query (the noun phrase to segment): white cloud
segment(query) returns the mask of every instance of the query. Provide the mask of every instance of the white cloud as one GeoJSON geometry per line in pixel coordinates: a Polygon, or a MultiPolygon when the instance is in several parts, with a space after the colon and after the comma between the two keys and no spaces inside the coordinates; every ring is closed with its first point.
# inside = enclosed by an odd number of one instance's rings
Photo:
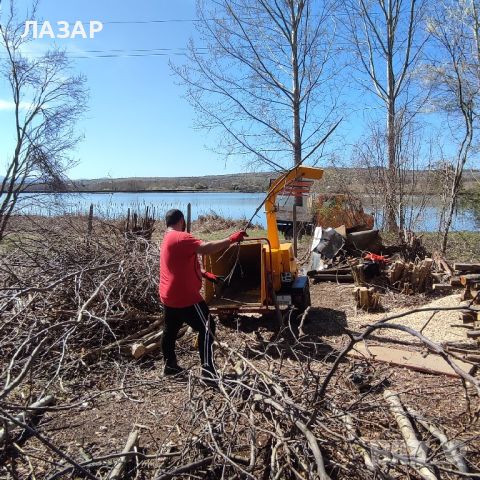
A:
{"type": "MultiPolygon", "coordinates": [[[[15,110],[15,103],[12,101],[4,100],[0,99],[0,111],[11,111],[15,110]]],[[[20,102],[20,109],[24,110],[28,110],[31,106],[32,105],[28,102],[20,102]]]]}

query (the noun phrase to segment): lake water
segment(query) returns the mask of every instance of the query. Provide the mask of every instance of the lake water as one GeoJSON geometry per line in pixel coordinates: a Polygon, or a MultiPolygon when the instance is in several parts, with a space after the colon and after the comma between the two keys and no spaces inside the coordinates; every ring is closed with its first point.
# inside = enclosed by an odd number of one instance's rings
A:
{"type": "MultiPolygon", "coordinates": [[[[249,219],[265,198],[265,193],[248,193],[236,192],[228,193],[206,192],[143,192],[139,193],[103,193],[73,194],[40,194],[30,206],[27,202],[23,213],[50,215],[57,215],[65,213],[80,214],[88,213],[89,206],[93,203],[95,210],[95,215],[111,218],[125,217],[128,208],[141,213],[145,212],[146,206],[158,218],[162,218],[164,213],[171,208],[178,208],[186,212],[187,204],[192,203],[192,220],[199,216],[213,212],[222,216],[235,219],[249,219]]],[[[438,208],[433,198],[416,225],[416,231],[436,231],[438,227],[438,208]]],[[[469,210],[460,210],[454,219],[453,230],[460,231],[474,231],[480,228],[480,219],[469,210]]],[[[259,213],[252,222],[265,226],[265,216],[262,208],[259,213]]],[[[28,193],[24,197],[31,197],[28,193]]]]}

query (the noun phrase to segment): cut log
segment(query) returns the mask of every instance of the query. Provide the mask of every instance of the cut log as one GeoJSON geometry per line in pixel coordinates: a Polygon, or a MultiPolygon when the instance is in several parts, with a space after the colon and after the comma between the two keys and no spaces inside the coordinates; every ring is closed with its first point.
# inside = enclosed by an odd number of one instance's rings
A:
{"type": "Polygon", "coordinates": [[[467,332],[467,337],[474,339],[476,339],[480,338],[480,330],[472,330],[467,332]]]}
{"type": "Polygon", "coordinates": [[[476,273],[480,273],[480,263],[454,263],[454,270],[463,273],[472,274],[476,273]]]}
{"type": "Polygon", "coordinates": [[[356,286],[361,287],[365,285],[365,278],[364,273],[363,266],[364,265],[361,264],[357,265],[352,265],[351,269],[354,282],[356,286]]]}
{"type": "Polygon", "coordinates": [[[462,287],[462,284],[459,276],[452,276],[450,280],[450,285],[451,283],[452,287],[459,288],[457,287],[462,287]]]}
{"type": "Polygon", "coordinates": [[[474,327],[473,325],[463,324],[450,324],[450,327],[453,328],[473,329],[474,329],[474,327]]]}
{"type": "Polygon", "coordinates": [[[90,361],[94,361],[99,356],[103,353],[107,352],[111,350],[130,343],[134,341],[138,340],[155,330],[164,323],[163,318],[156,321],[144,329],[140,331],[126,337],[118,341],[105,346],[100,347],[89,352],[85,354],[81,359],[86,362],[90,361]]]}
{"type": "Polygon", "coordinates": [[[314,282],[322,282],[326,281],[342,283],[353,283],[354,279],[353,275],[349,274],[332,274],[320,272],[316,272],[316,273],[309,275],[313,278],[314,282]]]}
{"type": "Polygon", "coordinates": [[[460,280],[463,286],[467,286],[471,284],[476,282],[480,282],[480,275],[478,274],[466,274],[460,276],[460,280]]]}
{"type": "Polygon", "coordinates": [[[391,285],[393,285],[399,281],[403,275],[403,273],[405,269],[405,263],[402,261],[398,260],[393,263],[393,264],[390,269],[388,275],[391,285]]]}
{"type": "Polygon", "coordinates": [[[426,258],[419,263],[407,262],[407,263],[397,260],[391,267],[389,271],[388,276],[391,285],[399,289],[404,294],[410,295],[416,293],[422,293],[429,290],[432,284],[433,279],[432,266],[434,261],[430,258],[426,258]]]}
{"type": "Polygon", "coordinates": [[[380,305],[380,296],[373,287],[356,287],[354,290],[354,295],[356,302],[358,308],[369,311],[378,309],[380,305]]]}
{"type": "Polygon", "coordinates": [[[162,342],[160,340],[159,342],[155,342],[148,345],[145,350],[145,355],[146,355],[150,354],[159,350],[161,350],[162,346],[162,342]]]}
{"type": "Polygon", "coordinates": [[[463,323],[466,324],[471,324],[475,323],[477,319],[477,315],[476,312],[470,311],[466,312],[463,312],[462,317],[463,323]]]}
{"type": "MultiPolygon", "coordinates": [[[[416,436],[415,431],[409,419],[397,394],[393,391],[389,390],[384,390],[384,397],[389,405],[390,410],[394,417],[399,427],[407,448],[409,455],[420,462],[426,463],[428,452],[423,442],[420,442],[416,436]]],[[[424,480],[437,480],[437,478],[431,469],[425,466],[418,464],[415,468],[424,480]]]]}
{"type": "Polygon", "coordinates": [[[138,359],[145,355],[146,349],[146,347],[141,343],[134,343],[131,348],[131,352],[132,356],[136,359],[138,359]]]}
{"type": "MultiPolygon", "coordinates": [[[[145,356],[161,350],[162,346],[163,330],[161,331],[150,334],[136,342],[132,345],[130,351],[132,356],[137,360],[145,356]]],[[[187,331],[188,326],[183,326],[180,330],[177,336],[177,340],[178,339],[184,336],[187,331]]]]}

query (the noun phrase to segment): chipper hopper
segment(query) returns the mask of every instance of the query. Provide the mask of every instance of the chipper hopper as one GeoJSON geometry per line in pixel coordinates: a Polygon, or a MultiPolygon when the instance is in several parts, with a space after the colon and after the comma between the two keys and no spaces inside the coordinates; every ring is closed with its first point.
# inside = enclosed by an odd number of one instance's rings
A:
{"type": "Polygon", "coordinates": [[[287,308],[294,306],[302,311],[310,305],[310,298],[308,278],[299,274],[298,266],[291,243],[280,243],[276,214],[277,195],[292,195],[297,197],[307,194],[313,181],[323,177],[323,169],[299,166],[282,175],[271,184],[264,201],[267,225],[267,238],[246,238],[242,243],[233,245],[224,252],[204,256],[204,269],[226,279],[219,284],[215,285],[205,281],[205,297],[211,311],[224,317],[238,313],[265,313],[276,308],[287,308]]]}

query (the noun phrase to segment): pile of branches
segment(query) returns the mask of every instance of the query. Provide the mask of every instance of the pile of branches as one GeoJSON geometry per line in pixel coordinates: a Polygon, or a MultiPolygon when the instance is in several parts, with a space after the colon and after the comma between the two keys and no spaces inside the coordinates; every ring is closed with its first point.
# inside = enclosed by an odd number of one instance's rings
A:
{"type": "MultiPolygon", "coordinates": [[[[62,390],[62,381],[82,374],[89,354],[158,321],[158,245],[140,235],[128,235],[123,225],[95,221],[89,227],[87,218],[74,217],[36,224],[19,238],[2,245],[0,305],[0,473],[15,477],[3,464],[14,455],[27,457],[25,449],[19,446],[18,432],[23,430],[38,441],[27,458],[42,462],[44,478],[136,479],[207,478],[243,479],[418,478],[428,479],[477,477],[480,466],[479,379],[458,368],[455,356],[419,333],[396,322],[400,315],[385,318],[356,333],[342,327],[343,343],[336,348],[327,345],[308,320],[309,310],[295,323],[292,317],[285,318],[285,330],[266,341],[258,331],[254,334],[235,330],[229,338],[221,328],[215,350],[221,377],[219,384],[207,383],[191,371],[185,383],[175,387],[164,377],[153,388],[178,391],[176,402],[182,413],[163,426],[163,441],[150,441],[148,426],[133,424],[128,440],[115,451],[103,451],[87,459],[77,446],[61,447],[48,434],[48,429],[31,422],[32,416],[52,410],[52,394],[62,390]],[[407,385],[391,366],[378,367],[366,361],[353,361],[349,354],[353,348],[386,328],[409,333],[420,346],[444,358],[458,375],[447,381],[418,376],[407,385]]],[[[92,402],[88,391],[83,391],[53,408],[73,412],[92,402]]],[[[142,408],[128,389],[130,365],[125,363],[121,390],[130,409],[142,408]]],[[[120,359],[115,355],[103,357],[105,371],[120,359]]],[[[151,383],[141,379],[142,397],[151,383]]],[[[92,361],[100,368],[100,357],[94,356],[92,361]]],[[[173,408],[157,397],[158,404],[173,408]]]]}
{"type": "Polygon", "coordinates": [[[181,434],[176,444],[168,441],[158,453],[160,464],[151,476],[158,479],[176,478],[181,474],[211,478],[293,479],[312,478],[318,479],[343,478],[369,479],[374,478],[419,478],[432,479],[478,477],[480,433],[478,398],[480,387],[479,380],[457,369],[454,359],[448,356],[441,346],[434,344],[420,334],[400,325],[383,320],[350,337],[342,351],[325,353],[318,339],[307,335],[294,336],[295,326],[274,342],[261,342],[253,347],[251,337],[244,338],[244,354],[240,353],[239,346],[220,342],[218,346],[224,360],[224,371],[235,370],[234,379],[226,373],[216,390],[206,393],[191,375],[185,408],[188,413],[173,426],[181,434]],[[410,333],[445,359],[458,371],[459,379],[446,381],[441,387],[436,377],[405,391],[405,384],[396,380],[391,367],[378,368],[367,361],[348,361],[347,355],[358,342],[363,342],[376,331],[390,328],[410,333]],[[434,399],[450,394],[447,411],[434,399]]]}
{"type": "Polygon", "coordinates": [[[0,264],[0,347],[3,359],[15,358],[15,365],[8,369],[9,375],[14,376],[21,369],[24,358],[31,362],[34,354],[41,357],[40,363],[44,375],[64,373],[68,366],[76,364],[89,352],[148,325],[160,312],[158,293],[159,250],[156,244],[146,240],[140,235],[129,235],[121,223],[112,224],[96,220],[88,227],[88,217],[62,217],[53,219],[33,219],[20,236],[10,238],[3,243],[0,264]]]}

